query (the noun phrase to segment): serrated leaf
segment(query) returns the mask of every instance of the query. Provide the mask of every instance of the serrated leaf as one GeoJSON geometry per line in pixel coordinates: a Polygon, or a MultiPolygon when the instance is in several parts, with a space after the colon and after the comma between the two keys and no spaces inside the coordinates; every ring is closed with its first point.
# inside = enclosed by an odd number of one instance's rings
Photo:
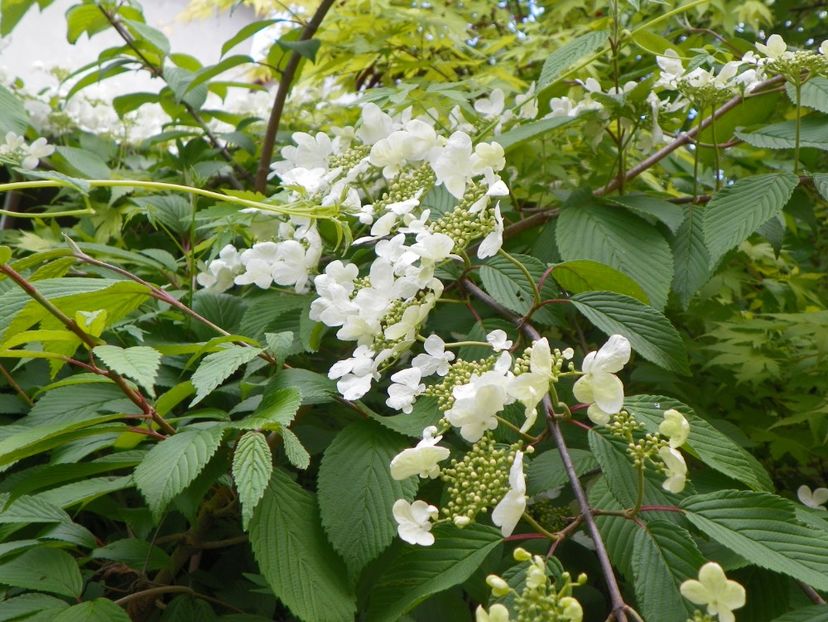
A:
{"type": "MultiPolygon", "coordinates": [[[[547,268],[540,260],[527,255],[513,254],[512,258],[526,268],[526,273],[506,257],[496,256],[489,258],[479,271],[480,277],[486,291],[501,304],[522,315],[527,313],[534,307],[534,288],[547,268]]],[[[548,307],[541,307],[534,311],[532,317],[534,321],[545,324],[554,324],[555,318],[548,307]]],[[[540,298],[545,300],[556,297],[557,292],[552,279],[546,278],[540,298]]]]}
{"type": "Polygon", "coordinates": [[[308,468],[310,464],[310,455],[294,432],[286,427],[282,427],[281,432],[285,453],[290,463],[295,467],[299,469],[304,470],[308,468]]]}
{"type": "Polygon", "coordinates": [[[85,32],[89,39],[95,34],[109,28],[110,24],[104,12],[100,10],[98,6],[93,4],[79,4],[69,8],[66,12],[67,36],[68,42],[74,44],[85,32]]]}
{"type": "Polygon", "coordinates": [[[556,265],[551,275],[562,288],[572,294],[576,294],[588,291],[609,291],[629,296],[638,300],[645,304],[649,304],[649,298],[640,285],[627,275],[601,263],[589,260],[576,260],[564,262],[556,265]]]}
{"type": "MultiPolygon", "coordinates": [[[[824,113],[828,113],[828,78],[816,76],[809,79],[806,83],[801,86],[800,99],[802,106],[814,109],[824,113]]],[[[786,83],[786,91],[792,103],[796,103],[794,86],[790,83],[786,83]]]]}
{"type": "Polygon", "coordinates": [[[88,179],[109,179],[111,176],[111,171],[104,159],[100,157],[97,153],[75,147],[61,146],[57,146],[56,151],[61,157],[62,166],[58,166],[59,170],[64,173],[75,174],[88,179]]]}
{"type": "Polygon", "coordinates": [[[607,40],[609,33],[602,30],[585,34],[560,47],[547,57],[542,68],[538,83],[538,90],[543,89],[556,81],[571,67],[589,55],[601,48],[607,40]]]}
{"type": "Polygon", "coordinates": [[[69,606],[65,601],[49,595],[40,593],[27,593],[14,597],[8,598],[2,601],[2,609],[0,612],[0,622],[8,622],[13,620],[32,619],[28,617],[44,610],[51,610],[58,611],[69,606]]]}
{"type": "Polygon", "coordinates": [[[0,563],[0,584],[26,589],[51,593],[72,598],[78,598],[83,588],[83,580],[76,561],[66,552],[52,548],[41,547],[27,551],[16,557],[0,563]]]}
{"type": "Polygon", "coordinates": [[[683,581],[696,577],[699,569],[706,561],[688,532],[671,522],[659,521],[652,521],[637,530],[633,545],[632,564],[636,596],[644,619],[662,622],[686,622],[696,608],[680,594],[679,587],[683,581]]]}
{"type": "Polygon", "coordinates": [[[281,369],[268,387],[273,389],[284,388],[291,388],[298,391],[301,395],[301,405],[325,404],[334,401],[339,395],[334,381],[323,375],[313,371],[299,368],[281,369]]]}
{"type": "Polygon", "coordinates": [[[700,417],[688,406],[672,398],[662,396],[638,395],[625,398],[625,407],[634,417],[645,425],[648,433],[655,433],[663,419],[664,410],[675,409],[684,415],[690,425],[690,430],[688,439],[681,449],[697,457],[708,466],[758,491],[769,491],[773,489],[773,483],[762,465],[749,453],[705,420],[700,417]]]}
{"type": "Polygon", "coordinates": [[[289,478],[287,474],[277,468],[262,499],[256,509],[250,524],[250,542],[261,572],[273,592],[297,617],[306,622],[352,622],[356,608],[355,597],[350,588],[345,567],[328,544],[321,526],[315,497],[289,478]]]}
{"type": "Polygon", "coordinates": [[[787,203],[799,182],[799,177],[786,173],[776,173],[739,179],[733,186],[726,187],[714,196],[704,211],[703,226],[705,242],[710,254],[710,266],[714,266],[724,254],[745,240],[770,218],[780,213],[787,203]]]}
{"type": "Polygon", "coordinates": [[[436,425],[443,415],[437,405],[437,399],[432,396],[420,396],[415,403],[411,413],[388,416],[382,416],[371,410],[368,415],[383,426],[406,436],[421,439],[423,430],[428,426],[436,425]]]}
{"type": "Polygon", "coordinates": [[[127,538],[116,540],[91,551],[90,555],[91,559],[105,559],[119,562],[138,570],[158,570],[166,566],[170,561],[169,555],[161,549],[147,541],[136,538],[127,538]]]}
{"type": "Polygon", "coordinates": [[[130,622],[130,618],[124,610],[112,601],[104,598],[98,598],[91,601],[84,602],[62,610],[58,615],[53,618],[53,622],[130,622]]]}
{"type": "Polygon", "coordinates": [[[192,376],[191,381],[196,390],[196,396],[189,406],[193,406],[205,398],[235,372],[238,368],[256,358],[263,350],[259,348],[233,345],[206,356],[192,376]]]}
{"type": "Polygon", "coordinates": [[[540,136],[544,135],[552,130],[569,124],[574,122],[578,119],[574,117],[552,117],[552,118],[521,124],[513,128],[494,137],[494,141],[500,144],[505,151],[520,145],[540,136]]]}
{"type": "Polygon", "coordinates": [[[272,475],[273,467],[271,450],[264,435],[255,431],[251,431],[244,434],[239,440],[234,453],[232,471],[242,508],[243,529],[247,530],[250,519],[256,506],[261,499],[272,475]]]}
{"type": "Polygon", "coordinates": [[[268,349],[276,358],[278,362],[283,362],[289,354],[294,341],[294,334],[288,330],[276,333],[265,333],[265,339],[268,349]]]}
{"type": "Polygon", "coordinates": [[[828,605],[814,605],[795,610],[773,619],[773,622],[828,622],[828,605]]]}
{"type": "Polygon", "coordinates": [[[502,538],[498,530],[477,523],[460,530],[452,525],[439,525],[434,528],[435,544],[429,547],[404,546],[397,557],[390,561],[380,578],[372,588],[367,609],[366,622],[396,622],[407,612],[432,595],[443,591],[468,579],[491,553],[500,546],[502,538]]]}
{"type": "Polygon", "coordinates": [[[674,235],[685,219],[683,208],[662,198],[643,194],[633,194],[608,198],[607,200],[630,210],[639,216],[651,222],[656,221],[663,223],[674,235]]]}
{"type": "MultiPolygon", "coordinates": [[[[547,450],[531,460],[527,470],[527,493],[532,496],[566,485],[569,481],[559,452],[552,450],[547,450]]],[[[579,477],[591,471],[598,469],[598,463],[590,451],[570,447],[569,452],[576,472],[579,477]]]]}
{"type": "MultiPolygon", "coordinates": [[[[794,149],[796,144],[796,130],[795,121],[786,121],[779,123],[773,124],[751,132],[736,130],[735,135],[742,140],[755,147],[769,149],[794,149]]],[[[821,115],[814,115],[801,118],[800,133],[800,147],[808,147],[823,150],[828,150],[828,117],[821,115]]]]}
{"type": "Polygon", "coordinates": [[[689,371],[686,350],[679,334],[666,317],[657,310],[647,306],[632,298],[610,292],[588,292],[574,296],[569,300],[593,324],[608,335],[620,334],[628,338],[633,348],[645,358],[662,367],[680,374],[688,375],[689,371]]]}
{"type": "Polygon", "coordinates": [[[10,493],[2,493],[0,497],[0,524],[26,524],[71,522],[69,515],[57,506],[46,500],[33,496],[24,495],[12,500],[10,493]]]}
{"type": "Polygon", "coordinates": [[[134,475],[135,484],[146,499],[155,519],[158,520],[169,502],[186,488],[201,472],[215,453],[221,442],[224,428],[218,425],[205,429],[192,429],[183,431],[169,437],[152,448],[135,470],[134,475]]]}
{"type": "MultiPolygon", "coordinates": [[[[9,90],[4,86],[0,84],[0,132],[5,137],[6,132],[13,132],[19,135],[23,135],[29,124],[28,116],[23,105],[17,97],[9,90]]],[[[8,18],[4,8],[0,28],[0,36],[3,36],[8,18]]]]}
{"type": "Polygon", "coordinates": [[[820,590],[828,590],[828,534],[811,529],[798,522],[791,503],[773,494],[747,491],[725,490],[686,498],[680,503],[689,521],[706,535],[754,564],[792,577],[820,590]]]}
{"type": "Polygon", "coordinates": [[[252,414],[239,421],[233,423],[232,426],[239,429],[254,429],[279,430],[283,427],[287,427],[292,421],[301,403],[301,394],[294,388],[274,388],[272,384],[267,390],[258,406],[252,414]]]}
{"type": "Polygon", "coordinates": [[[268,19],[253,22],[244,26],[232,37],[223,43],[221,50],[221,56],[224,56],[227,52],[240,43],[251,37],[260,31],[270,26],[275,23],[286,21],[281,19],[268,19]]]}
{"type": "Polygon", "coordinates": [[[574,203],[563,208],[556,225],[556,239],[562,258],[567,261],[588,259],[607,265],[624,273],[635,280],[647,294],[651,305],[657,309],[664,309],[673,275],[673,257],[667,241],[656,228],[640,218],[622,210],[599,204],[590,196],[583,196],[583,202],[576,198],[574,203]]]}
{"type": "Polygon", "coordinates": [[[704,206],[689,205],[685,209],[685,219],[674,236],[672,246],[674,257],[675,269],[672,287],[676,293],[683,307],[687,308],[692,297],[699,288],[707,282],[711,275],[710,264],[710,257],[705,243],[703,230],[704,206]]]}
{"type": "Polygon", "coordinates": [[[155,395],[154,386],[161,360],[161,353],[151,347],[143,346],[136,346],[127,348],[111,345],[102,345],[94,348],[93,352],[102,360],[104,364],[112,370],[135,381],[146,389],[151,396],[155,395]]]}
{"type": "Polygon", "coordinates": [[[370,421],[360,421],[352,424],[340,432],[326,450],[320,464],[318,480],[318,496],[323,526],[334,548],[344,559],[352,576],[356,576],[367,563],[377,557],[391,542],[396,532],[396,525],[391,508],[398,498],[412,500],[418,486],[415,478],[398,481],[391,477],[389,465],[395,455],[409,446],[408,440],[370,421]]]}

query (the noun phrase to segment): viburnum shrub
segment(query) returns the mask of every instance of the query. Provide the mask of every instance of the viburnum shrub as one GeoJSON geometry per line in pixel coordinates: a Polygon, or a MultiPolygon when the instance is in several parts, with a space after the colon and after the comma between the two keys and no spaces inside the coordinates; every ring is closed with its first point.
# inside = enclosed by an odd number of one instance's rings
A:
{"type": "MultiPolygon", "coordinates": [[[[50,85],[33,90],[22,75],[0,83],[0,162],[4,170],[0,271],[0,620],[117,620],[492,621],[804,622],[828,619],[828,490],[818,476],[828,430],[810,411],[786,425],[798,425],[794,452],[810,459],[795,494],[777,473],[779,438],[755,425],[749,436],[721,414],[695,411],[717,390],[708,368],[735,362],[726,353],[706,358],[697,324],[734,321],[722,311],[694,316],[691,302],[734,291],[739,252],[753,259],[760,235],[777,247],[808,218],[801,205],[828,195],[824,163],[828,44],[808,40],[797,46],[760,30],[773,19],[764,3],[741,3],[738,29],[727,3],[604,7],[595,16],[538,2],[405,4],[325,1],[253,22],[225,42],[215,65],[173,51],[133,3],[83,2],[67,11],[68,39],[112,30],[123,44],[103,51],[94,66],[49,69],[50,85]],[[113,94],[104,80],[130,70],[150,75],[157,91],[113,94]],[[258,81],[220,75],[254,65],[258,81]],[[256,57],[236,49],[255,35],[256,57]]],[[[793,350],[817,341],[800,315],[820,316],[820,295],[794,290],[804,313],[763,315],[756,304],[734,313],[780,333],[793,350]]],[[[2,3],[0,33],[8,35],[33,2],[2,3]]],[[[807,374],[820,353],[795,359],[807,374]]]]}

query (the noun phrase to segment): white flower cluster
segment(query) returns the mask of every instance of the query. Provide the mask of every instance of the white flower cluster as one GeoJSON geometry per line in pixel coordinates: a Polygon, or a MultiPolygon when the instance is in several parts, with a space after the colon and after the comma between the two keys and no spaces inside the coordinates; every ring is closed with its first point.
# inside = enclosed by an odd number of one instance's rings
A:
{"type": "Polygon", "coordinates": [[[663,56],[658,56],[656,60],[660,70],[660,75],[654,86],[679,91],[683,97],[676,100],[672,105],[672,110],[682,107],[693,101],[702,101],[728,97],[737,92],[751,92],[764,77],[759,68],[750,68],[740,71],[741,66],[749,62],[748,58],[726,63],[716,72],[700,67],[687,70],[675,49],[668,49],[663,56]]]}
{"type": "Polygon", "coordinates": [[[316,270],[322,251],[322,241],[314,223],[310,219],[293,217],[289,222],[281,222],[278,226],[278,242],[268,241],[256,243],[250,248],[240,252],[232,245],[227,245],[220,251],[219,256],[208,264],[205,270],[197,275],[197,281],[202,287],[219,292],[225,291],[233,285],[254,285],[265,290],[274,284],[293,287],[298,294],[309,290],[309,274],[316,270]]]}
{"type": "Polygon", "coordinates": [[[24,137],[18,135],[13,132],[8,132],[5,137],[5,141],[0,144],[0,160],[17,165],[25,169],[34,169],[40,160],[52,154],[56,148],[52,145],[48,144],[45,138],[41,137],[31,143],[27,143],[24,137]]]}

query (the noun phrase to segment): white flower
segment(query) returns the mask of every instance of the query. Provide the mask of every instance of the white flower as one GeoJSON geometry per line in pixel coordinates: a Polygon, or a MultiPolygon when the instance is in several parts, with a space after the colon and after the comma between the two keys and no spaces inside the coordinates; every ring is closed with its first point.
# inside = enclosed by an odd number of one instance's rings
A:
{"type": "Polygon", "coordinates": [[[666,469],[667,479],[663,482],[662,487],[669,492],[680,493],[685,488],[687,468],[685,461],[682,455],[678,450],[671,447],[661,447],[657,453],[662,460],[666,469]]]}
{"type": "Polygon", "coordinates": [[[368,103],[363,107],[361,118],[362,123],[360,127],[356,132],[356,136],[367,145],[373,145],[380,140],[388,136],[393,130],[394,124],[392,118],[381,110],[376,104],[368,103]]]}
{"type": "Polygon", "coordinates": [[[492,331],[486,336],[486,340],[496,352],[510,349],[513,343],[510,339],[508,341],[506,332],[501,329],[497,329],[492,331]]]}
{"type": "Polygon", "coordinates": [[[414,367],[397,372],[391,376],[392,383],[389,387],[388,392],[389,397],[386,401],[386,405],[396,410],[400,410],[407,414],[412,411],[414,402],[417,396],[421,394],[425,389],[425,385],[420,383],[421,377],[421,369],[414,367]]]}
{"type": "Polygon", "coordinates": [[[471,157],[471,169],[474,174],[484,174],[486,171],[495,172],[502,170],[505,166],[505,153],[503,147],[497,142],[480,143],[475,147],[473,155],[471,157]]]}
{"type": "Polygon", "coordinates": [[[508,395],[507,388],[511,377],[508,371],[511,366],[511,358],[507,352],[503,352],[494,369],[485,372],[481,375],[473,374],[469,383],[457,386],[453,390],[454,404],[444,415],[452,426],[459,427],[461,436],[466,440],[473,443],[478,441],[487,430],[494,430],[497,426],[497,414],[513,399],[508,395]]]}
{"type": "Polygon", "coordinates": [[[553,359],[547,338],[542,338],[532,345],[530,355],[530,369],[514,378],[509,385],[509,394],[524,405],[526,420],[519,430],[524,433],[529,430],[536,420],[537,416],[537,407],[547,393],[552,376],[552,369],[553,359]]]}
{"type": "Polygon", "coordinates": [[[597,425],[605,425],[611,415],[618,413],[623,405],[624,397],[622,381],[615,375],[629,361],[631,350],[630,342],[622,335],[613,335],[598,351],[587,354],[582,364],[582,370],[585,375],[578,379],[573,388],[574,397],[582,402],[590,404],[588,415],[597,425]]]}
{"type": "Polygon", "coordinates": [[[385,138],[379,140],[372,147],[369,156],[369,161],[372,165],[383,169],[383,174],[387,179],[391,179],[399,172],[401,168],[406,162],[406,158],[407,148],[406,147],[407,133],[403,131],[395,131],[385,138]]]}
{"type": "Polygon", "coordinates": [[[449,448],[436,446],[441,441],[442,436],[433,436],[437,431],[437,427],[429,426],[423,432],[422,440],[413,448],[407,448],[393,458],[390,464],[390,471],[393,478],[397,480],[403,480],[415,475],[424,478],[436,478],[440,471],[439,463],[448,458],[450,454],[449,448]]]}
{"type": "Polygon", "coordinates": [[[471,166],[472,142],[468,134],[459,131],[453,133],[443,147],[435,150],[430,162],[436,176],[436,183],[444,185],[448,192],[458,199],[462,199],[468,179],[473,175],[471,166]]]}
{"type": "Polygon", "coordinates": [[[281,152],[283,157],[289,162],[292,167],[300,167],[306,169],[322,169],[326,173],[328,169],[328,159],[333,153],[332,141],[329,136],[319,131],[316,136],[303,132],[296,132],[291,136],[296,146],[289,145],[283,148],[281,152]]]}
{"type": "Polygon", "coordinates": [[[828,56],[828,40],[824,40],[821,44],[819,48],[819,53],[823,55],[824,56],[828,56]]]}
{"type": "Polygon", "coordinates": [[[404,130],[406,134],[405,147],[406,159],[413,161],[420,161],[426,159],[431,150],[438,145],[438,137],[433,127],[426,122],[418,119],[413,119],[405,124],[404,130]]]}
{"type": "Polygon", "coordinates": [[[361,345],[355,350],[352,358],[338,361],[329,369],[328,377],[332,379],[338,379],[337,388],[346,400],[357,400],[366,394],[370,388],[372,380],[377,376],[376,369],[378,362],[374,360],[374,352],[367,346],[361,345]]]}
{"type": "Polygon", "coordinates": [[[411,247],[411,251],[417,255],[423,260],[435,264],[440,262],[450,257],[454,246],[454,239],[443,233],[423,232],[417,235],[417,242],[411,247]]]}
{"type": "Polygon", "coordinates": [[[510,617],[508,609],[502,604],[497,603],[490,606],[488,613],[480,604],[475,611],[475,622],[510,622],[510,617]]]}
{"type": "Polygon", "coordinates": [[[538,113],[538,107],[537,98],[535,94],[535,82],[532,83],[526,93],[522,94],[518,94],[515,98],[515,105],[518,109],[518,117],[522,119],[534,119],[538,113]]]}
{"type": "Polygon", "coordinates": [[[45,138],[41,137],[23,149],[25,154],[20,167],[27,169],[34,169],[37,165],[39,160],[49,156],[54,152],[55,147],[48,144],[45,138]]]}
{"type": "Polygon", "coordinates": [[[493,510],[491,516],[494,524],[501,527],[501,533],[505,538],[512,534],[524,511],[527,503],[525,478],[523,471],[523,452],[517,451],[512,465],[510,469],[509,479],[510,489],[493,510]]]}
{"type": "Polygon", "coordinates": [[[438,512],[436,507],[420,500],[410,503],[400,498],[394,504],[392,509],[393,515],[398,525],[398,533],[401,539],[411,544],[416,544],[424,546],[431,546],[435,540],[434,536],[430,532],[432,527],[431,520],[437,518],[438,512]]]}
{"type": "Polygon", "coordinates": [[[312,246],[307,247],[295,240],[286,240],[278,244],[278,257],[272,268],[272,277],[274,282],[284,286],[293,285],[297,293],[305,292],[309,277],[309,271],[315,268],[318,262],[321,249],[321,243],[318,247],[312,246]]]}
{"type": "Polygon", "coordinates": [[[659,426],[659,432],[663,435],[669,438],[669,445],[673,448],[677,448],[684,444],[688,437],[690,429],[690,425],[686,419],[681,413],[674,409],[669,409],[664,412],[664,419],[659,426]]]}
{"type": "Polygon", "coordinates": [[[654,85],[655,87],[662,86],[670,88],[676,88],[678,79],[684,74],[684,68],[681,60],[675,50],[671,49],[667,49],[663,56],[657,56],[656,60],[661,72],[659,79],[654,85]]]}
{"type": "Polygon", "coordinates": [[[233,245],[229,244],[222,248],[217,259],[211,261],[207,268],[206,272],[199,273],[196,278],[197,282],[203,287],[218,292],[223,292],[230,288],[234,283],[234,278],[242,266],[237,249],[233,245]]]}
{"type": "Polygon", "coordinates": [[[483,97],[474,102],[474,109],[479,113],[485,117],[494,117],[499,115],[504,111],[505,97],[504,92],[499,88],[494,89],[489,97],[483,97]]]}
{"type": "Polygon", "coordinates": [[[681,594],[691,602],[697,605],[707,605],[707,613],[718,616],[720,622],[735,622],[735,617],[732,610],[744,607],[746,600],[746,594],[744,589],[737,581],[728,580],[721,566],[714,562],[709,562],[701,567],[697,580],[688,580],[683,582],[680,587],[681,594]]]}
{"type": "Polygon", "coordinates": [[[574,356],[574,349],[570,347],[568,347],[562,351],[561,355],[564,360],[571,360],[574,356]]]}
{"type": "Polygon", "coordinates": [[[495,226],[493,230],[483,239],[478,247],[477,255],[479,259],[484,259],[496,255],[502,246],[503,242],[504,222],[500,209],[499,201],[495,206],[494,210],[495,226]]]}
{"type": "Polygon", "coordinates": [[[412,366],[420,369],[422,376],[426,377],[435,373],[440,376],[445,376],[448,372],[450,367],[450,363],[455,357],[455,353],[445,350],[445,343],[442,338],[435,334],[432,334],[425,340],[424,345],[425,353],[416,355],[412,361],[412,366]]]}
{"type": "Polygon", "coordinates": [[[772,34],[767,40],[765,44],[757,43],[756,42],[755,47],[766,56],[771,59],[775,59],[783,55],[787,49],[787,45],[781,36],[777,34],[772,34]]]}
{"type": "Polygon", "coordinates": [[[801,485],[797,491],[797,495],[800,501],[805,505],[812,508],[820,510],[826,510],[825,504],[828,502],[828,488],[817,488],[812,492],[810,488],[806,485],[801,485]]]}

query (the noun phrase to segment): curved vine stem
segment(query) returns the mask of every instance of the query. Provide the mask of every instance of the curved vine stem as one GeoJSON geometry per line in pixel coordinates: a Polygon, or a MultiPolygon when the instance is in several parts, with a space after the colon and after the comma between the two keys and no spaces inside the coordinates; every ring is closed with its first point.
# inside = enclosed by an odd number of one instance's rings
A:
{"type": "MultiPolygon", "coordinates": [[[[628,622],[627,614],[628,608],[623,598],[607,551],[596,523],[584,489],[578,476],[559,424],[559,416],[555,411],[549,393],[543,398],[543,405],[546,416],[547,427],[557,447],[572,489],[577,501],[588,532],[595,544],[596,552],[611,600],[612,615],[619,622],[628,622]]],[[[469,280],[464,278],[462,285],[470,295],[475,297],[503,317],[515,323],[526,336],[534,341],[541,338],[540,334],[533,326],[499,303],[469,280]]]]}

